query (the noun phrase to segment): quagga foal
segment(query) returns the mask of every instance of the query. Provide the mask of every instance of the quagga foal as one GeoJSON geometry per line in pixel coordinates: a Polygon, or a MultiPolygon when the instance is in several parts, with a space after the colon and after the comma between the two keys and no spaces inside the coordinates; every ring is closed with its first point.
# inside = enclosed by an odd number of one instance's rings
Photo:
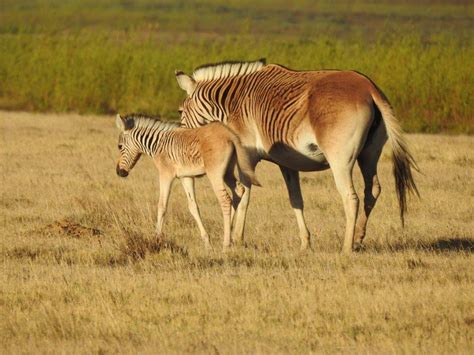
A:
{"type": "Polygon", "coordinates": [[[226,183],[233,192],[236,188],[235,167],[239,173],[239,179],[243,186],[248,188],[253,184],[259,185],[254,173],[254,168],[251,164],[246,152],[242,147],[238,138],[229,128],[219,122],[196,129],[182,128],[177,123],[163,122],[158,118],[135,114],[123,116],[117,115],[116,124],[121,131],[118,144],[120,155],[116,170],[119,176],[126,177],[143,153],[152,157],[159,172],[159,184],[160,190],[156,231],[157,237],[161,238],[164,218],[166,212],[170,189],[174,179],[179,177],[185,190],[190,211],[196,221],[206,248],[210,247],[209,237],[203,225],[195,198],[194,177],[206,174],[219,201],[222,210],[224,221],[224,250],[230,246],[231,220],[231,202],[235,203],[236,195],[233,202],[226,190],[226,183]]]}
{"type": "MultiPolygon", "coordinates": [[[[389,102],[382,92],[370,79],[354,71],[325,70],[321,71],[294,71],[279,65],[265,65],[264,60],[252,62],[233,62],[207,65],[197,68],[191,76],[176,71],[177,84],[188,94],[181,108],[181,123],[188,127],[198,127],[214,121],[224,122],[238,135],[243,145],[251,155],[253,165],[263,158],[279,165],[288,189],[291,205],[295,212],[300,232],[301,249],[309,247],[310,236],[303,214],[303,203],[299,180],[299,171],[317,171],[331,168],[337,188],[343,200],[346,217],[346,224],[343,251],[349,252],[364,239],[368,216],[375,204],[381,190],[377,175],[377,163],[387,138],[393,150],[393,168],[402,222],[406,207],[406,191],[418,193],[412,174],[412,168],[417,168],[389,102]],[[352,172],[356,160],[359,164],[365,183],[364,207],[358,219],[359,200],[353,185],[352,172]]],[[[236,213],[232,239],[242,240],[246,212],[250,190],[246,189],[236,213]]]]}

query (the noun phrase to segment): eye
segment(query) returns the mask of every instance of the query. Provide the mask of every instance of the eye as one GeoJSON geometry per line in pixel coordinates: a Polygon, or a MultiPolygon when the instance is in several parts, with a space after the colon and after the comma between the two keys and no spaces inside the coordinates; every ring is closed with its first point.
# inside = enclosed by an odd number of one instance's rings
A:
{"type": "Polygon", "coordinates": [[[118,144],[118,149],[121,150],[122,150],[123,146],[122,144],[118,144]]]}

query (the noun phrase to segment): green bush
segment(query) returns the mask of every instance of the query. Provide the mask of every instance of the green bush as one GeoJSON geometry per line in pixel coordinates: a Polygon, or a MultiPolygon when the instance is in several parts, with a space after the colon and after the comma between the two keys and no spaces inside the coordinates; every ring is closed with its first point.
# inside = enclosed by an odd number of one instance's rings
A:
{"type": "Polygon", "coordinates": [[[354,69],[371,77],[387,94],[405,128],[410,131],[472,133],[474,110],[472,103],[474,60],[474,51],[468,28],[463,27],[462,7],[433,5],[433,10],[424,15],[415,7],[403,4],[364,5],[358,2],[346,9],[338,5],[331,9],[323,2],[313,4],[300,0],[300,5],[308,7],[308,14],[293,8],[285,12],[285,4],[277,1],[273,7],[265,1],[248,11],[241,2],[231,2],[224,5],[215,0],[197,3],[163,2],[157,5],[147,0],[121,6],[108,1],[82,6],[75,0],[62,3],[50,0],[37,3],[26,1],[6,4],[0,27],[0,108],[7,109],[49,111],[75,111],[83,113],[108,113],[128,111],[156,112],[170,119],[177,118],[176,110],[184,96],[175,82],[174,69],[190,72],[198,65],[225,60],[249,60],[266,57],[268,62],[281,64],[296,69],[320,69],[325,68],[354,69]],[[418,27],[403,19],[409,12],[418,18],[418,27]],[[427,26],[437,21],[446,22],[445,29],[427,26]],[[379,16],[399,16],[381,24],[379,16]],[[369,19],[361,24],[361,13],[369,19]],[[310,14],[317,16],[312,22],[310,14]],[[265,16],[267,12],[276,17],[265,16]]]}

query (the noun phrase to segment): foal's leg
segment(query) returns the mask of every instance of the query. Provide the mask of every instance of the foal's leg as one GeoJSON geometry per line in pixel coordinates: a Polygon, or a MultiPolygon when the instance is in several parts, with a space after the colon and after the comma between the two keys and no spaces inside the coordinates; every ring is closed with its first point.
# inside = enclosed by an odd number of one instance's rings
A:
{"type": "Polygon", "coordinates": [[[223,177],[224,173],[214,172],[208,172],[208,177],[210,181],[214,191],[222,209],[224,226],[223,246],[224,252],[230,247],[231,243],[231,239],[230,235],[231,229],[231,199],[227,191],[225,186],[223,177]]]}
{"type": "Polygon", "coordinates": [[[194,178],[190,177],[180,178],[187,197],[188,201],[188,205],[190,212],[195,220],[198,226],[200,232],[201,238],[203,241],[206,249],[210,249],[211,247],[208,235],[203,225],[200,214],[198,206],[196,202],[195,193],[194,178]]]}
{"type": "Polygon", "coordinates": [[[159,181],[160,191],[158,207],[157,219],[156,228],[156,235],[158,239],[162,239],[162,232],[165,213],[166,215],[167,206],[169,198],[169,194],[174,177],[172,176],[167,176],[166,174],[162,174],[159,181]]]}
{"type": "Polygon", "coordinates": [[[306,224],[303,212],[304,205],[302,196],[301,191],[299,177],[299,172],[282,166],[279,166],[287,187],[288,192],[291,205],[294,211],[297,220],[299,231],[299,235],[301,243],[300,250],[307,250],[310,246],[310,234],[306,224]]]}

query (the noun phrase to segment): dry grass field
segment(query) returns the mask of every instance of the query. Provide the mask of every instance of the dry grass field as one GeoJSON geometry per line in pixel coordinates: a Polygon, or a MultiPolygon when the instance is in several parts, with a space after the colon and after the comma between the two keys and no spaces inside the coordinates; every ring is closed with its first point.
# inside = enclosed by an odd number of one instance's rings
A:
{"type": "MultiPolygon", "coordinates": [[[[340,255],[344,223],[342,204],[329,172],[303,174],[302,187],[305,198],[307,219],[314,238],[313,250],[300,255],[296,223],[289,205],[283,181],[276,167],[265,162],[258,166],[257,174],[264,187],[253,189],[246,233],[246,247],[236,248],[227,254],[221,254],[221,214],[206,178],[197,181],[198,199],[215,251],[205,252],[179,183],[174,186],[165,230],[169,243],[164,248],[152,241],[157,199],[157,173],[149,159],[142,159],[126,180],[116,177],[117,135],[112,117],[0,112],[0,213],[1,217],[0,262],[0,353],[65,352],[108,352],[288,353],[472,353],[474,348],[473,248],[474,242],[474,137],[410,135],[409,140],[422,172],[416,176],[422,198],[410,200],[405,230],[400,227],[388,148],[384,153],[379,166],[383,192],[369,224],[365,250],[350,256],[340,255]]],[[[361,192],[361,180],[356,168],[358,187],[361,192]]]]}

